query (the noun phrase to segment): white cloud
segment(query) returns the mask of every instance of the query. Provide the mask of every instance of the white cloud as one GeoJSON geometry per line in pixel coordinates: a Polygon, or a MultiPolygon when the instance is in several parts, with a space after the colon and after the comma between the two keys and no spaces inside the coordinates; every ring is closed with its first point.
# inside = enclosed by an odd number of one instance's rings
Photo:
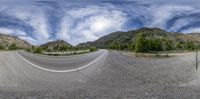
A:
{"type": "Polygon", "coordinates": [[[181,31],[184,33],[200,33],[200,27],[196,28],[192,28],[185,30],[181,31]]]}
{"type": "Polygon", "coordinates": [[[70,34],[69,33],[70,29],[70,25],[73,24],[73,19],[66,14],[65,13],[65,17],[61,20],[61,22],[57,35],[56,33],[56,38],[65,39],[63,40],[68,40],[69,42],[70,38],[70,34]]]}
{"type": "Polygon", "coordinates": [[[0,29],[0,33],[7,34],[15,34],[16,36],[20,35],[21,36],[26,36],[27,34],[23,31],[22,31],[15,29],[1,28],[0,29]]]}
{"type": "Polygon", "coordinates": [[[28,5],[24,6],[14,6],[14,7],[7,10],[6,11],[7,14],[11,16],[14,16],[19,19],[23,21],[28,24],[34,28],[34,33],[31,35],[35,35],[33,36],[35,37],[39,40],[44,39],[48,39],[49,35],[48,33],[48,29],[46,17],[42,9],[40,9],[36,6],[32,5],[28,5]]]}
{"type": "Polygon", "coordinates": [[[157,27],[166,28],[166,21],[167,23],[169,19],[172,18],[178,14],[185,12],[191,11],[194,10],[194,9],[188,6],[176,5],[160,5],[158,6],[153,6],[153,7],[150,13],[152,13],[153,19],[150,25],[151,26],[157,27]]]}
{"type": "MultiPolygon", "coordinates": [[[[59,5],[61,3],[55,3],[56,6],[59,6],[55,12],[61,11],[61,13],[54,13],[56,17],[60,17],[59,23],[55,18],[56,23],[52,25],[57,25],[55,29],[50,29],[51,24],[48,22],[51,17],[51,9],[53,13],[55,9],[53,4],[48,5],[43,2],[40,6],[36,5],[37,3],[14,4],[8,5],[0,4],[0,13],[3,12],[11,16],[21,20],[32,27],[34,30],[30,36],[21,36],[19,37],[35,44],[39,44],[44,43],[50,41],[54,39],[63,39],[74,45],[82,42],[91,41],[95,40],[102,36],[106,35],[109,33],[116,31],[123,31],[127,21],[129,21],[130,25],[135,24],[135,19],[139,19],[141,22],[141,26],[156,27],[166,29],[168,21],[178,15],[194,13],[198,13],[197,9],[193,8],[193,7],[174,4],[150,5],[144,5],[139,3],[135,4],[130,3],[120,4],[109,3],[96,5],[91,3],[85,5],[77,4],[74,7],[72,3],[63,2],[63,4],[59,5]],[[53,34],[51,30],[55,30],[57,33],[53,34]],[[55,36],[55,37],[50,39],[51,36],[55,36]],[[44,12],[49,10],[49,13],[44,12]]],[[[171,25],[169,31],[175,31],[191,23],[196,21],[198,19],[190,18],[180,18],[175,21],[174,25],[171,25]]],[[[20,29],[0,28],[0,32],[3,32],[9,34],[13,33],[17,35],[26,35],[25,30],[20,29]]],[[[184,30],[184,32],[197,31],[200,29],[198,28],[189,28],[191,29],[184,30]]],[[[54,22],[54,18],[53,21],[50,23],[54,22]]],[[[130,28],[125,29],[131,29],[132,27],[130,28]]]]}
{"type": "Polygon", "coordinates": [[[71,39],[68,41],[70,41],[75,45],[82,42],[88,41],[92,41],[97,39],[102,36],[117,30],[123,30],[123,25],[126,20],[125,14],[122,12],[115,10],[111,10],[105,7],[101,7],[95,6],[97,7],[91,6],[86,7],[88,8],[73,9],[67,13],[67,17],[68,19],[70,15],[71,16],[70,20],[64,22],[62,23],[67,23],[60,26],[65,28],[62,28],[62,32],[61,33],[66,34],[69,36],[66,38],[71,39]],[[73,25],[76,24],[75,26],[73,25]],[[78,20],[80,21],[77,21],[78,20]],[[78,23],[75,23],[76,22],[78,23]],[[63,32],[64,31],[66,32],[63,32]]]}
{"type": "Polygon", "coordinates": [[[19,38],[24,40],[28,42],[31,42],[31,44],[36,45],[38,45],[38,41],[30,37],[22,36],[18,36],[19,38]]]}

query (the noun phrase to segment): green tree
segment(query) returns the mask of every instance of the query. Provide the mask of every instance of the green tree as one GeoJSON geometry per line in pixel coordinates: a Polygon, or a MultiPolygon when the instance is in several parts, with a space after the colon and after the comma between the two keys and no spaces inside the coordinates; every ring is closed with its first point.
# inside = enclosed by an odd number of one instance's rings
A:
{"type": "Polygon", "coordinates": [[[128,44],[128,50],[133,51],[135,48],[135,43],[132,43],[128,44]]]}
{"type": "Polygon", "coordinates": [[[143,33],[139,34],[138,34],[136,38],[135,45],[135,51],[138,52],[142,53],[143,52],[147,52],[148,50],[148,46],[147,41],[145,37],[146,35],[143,33]]]}
{"type": "Polygon", "coordinates": [[[154,52],[167,50],[171,50],[173,48],[172,43],[173,42],[165,38],[159,37],[155,37],[152,35],[148,35],[148,33],[141,33],[136,36],[135,47],[135,51],[138,52],[142,53],[145,52],[154,52]]]}
{"type": "Polygon", "coordinates": [[[128,44],[119,44],[119,50],[123,50],[128,49],[128,44]]]}
{"type": "Polygon", "coordinates": [[[66,45],[65,45],[60,49],[63,51],[69,50],[69,47],[66,45]]]}
{"type": "Polygon", "coordinates": [[[117,49],[118,51],[119,48],[119,44],[115,42],[112,42],[109,48],[112,49],[117,49]]]}
{"type": "Polygon", "coordinates": [[[176,45],[176,49],[181,50],[179,49],[184,49],[184,46],[182,42],[178,42],[176,45]]]}
{"type": "Polygon", "coordinates": [[[193,42],[186,42],[186,50],[194,50],[195,48],[195,46],[193,42]]]}
{"type": "Polygon", "coordinates": [[[160,38],[149,38],[146,43],[148,46],[146,47],[147,51],[162,51],[163,50],[162,47],[162,42],[160,38]]]}
{"type": "Polygon", "coordinates": [[[165,39],[164,40],[162,48],[163,47],[162,49],[165,51],[169,51],[173,49],[173,42],[171,40],[165,39]]]}

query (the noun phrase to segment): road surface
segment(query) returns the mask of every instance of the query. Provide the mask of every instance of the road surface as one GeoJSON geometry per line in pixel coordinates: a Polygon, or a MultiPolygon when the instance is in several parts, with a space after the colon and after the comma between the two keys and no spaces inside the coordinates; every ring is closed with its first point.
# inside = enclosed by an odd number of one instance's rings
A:
{"type": "Polygon", "coordinates": [[[142,58],[137,58],[127,54],[123,52],[102,50],[96,52],[85,54],[69,56],[49,56],[33,54],[21,51],[4,52],[0,52],[0,99],[199,99],[200,93],[199,94],[200,88],[197,83],[192,83],[198,81],[198,76],[196,72],[194,67],[195,59],[195,53],[190,53],[182,54],[175,57],[169,58],[154,58],[150,59],[142,58]]]}
{"type": "Polygon", "coordinates": [[[34,66],[40,69],[47,70],[45,71],[60,72],[68,72],[76,70],[80,68],[80,69],[84,68],[97,61],[104,56],[107,52],[105,50],[102,50],[92,53],[80,55],[68,56],[59,56],[59,57],[43,55],[38,54],[34,54],[23,51],[17,51],[17,54],[24,60],[34,66]]]}

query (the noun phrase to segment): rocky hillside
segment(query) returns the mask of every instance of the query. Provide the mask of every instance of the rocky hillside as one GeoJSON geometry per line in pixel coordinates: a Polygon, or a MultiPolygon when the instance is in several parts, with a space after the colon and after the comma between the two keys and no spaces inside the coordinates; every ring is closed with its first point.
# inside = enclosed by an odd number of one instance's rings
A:
{"type": "Polygon", "coordinates": [[[44,49],[50,51],[59,51],[66,50],[72,48],[72,45],[68,43],[63,40],[55,40],[57,41],[52,41],[42,45],[39,45],[44,49]]]}
{"type": "Polygon", "coordinates": [[[8,35],[6,34],[1,34],[0,32],[0,46],[2,50],[2,48],[5,49],[9,49],[10,47],[21,48],[31,48],[32,45],[25,41],[15,36],[8,35]]]}
{"type": "Polygon", "coordinates": [[[129,32],[122,32],[122,31],[111,33],[105,36],[104,36],[93,42],[82,43],[77,46],[94,46],[100,48],[106,48],[110,47],[113,43],[122,44],[129,44],[134,43],[134,42],[136,39],[136,35],[141,33],[145,33],[151,35],[148,37],[152,37],[152,34],[155,37],[163,37],[168,38],[174,42],[187,42],[200,43],[200,34],[198,33],[192,33],[188,34],[178,33],[167,32],[161,29],[157,28],[140,28],[142,29],[127,31],[129,32]]]}

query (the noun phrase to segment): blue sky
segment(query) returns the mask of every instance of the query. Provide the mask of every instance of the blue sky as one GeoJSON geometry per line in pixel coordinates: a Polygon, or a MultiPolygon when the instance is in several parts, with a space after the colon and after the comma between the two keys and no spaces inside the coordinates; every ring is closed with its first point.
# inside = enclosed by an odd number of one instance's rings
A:
{"type": "Polygon", "coordinates": [[[168,31],[175,32],[189,33],[194,32],[200,32],[200,11],[198,5],[200,2],[199,0],[134,0],[89,0],[85,1],[81,0],[42,0],[9,0],[5,2],[4,0],[0,0],[0,33],[9,34],[17,36],[33,44],[39,45],[53,40],[62,39],[74,45],[78,44],[82,42],[93,41],[100,37],[108,34],[115,31],[126,31],[136,29],[143,27],[156,27],[164,29],[168,31]]]}

